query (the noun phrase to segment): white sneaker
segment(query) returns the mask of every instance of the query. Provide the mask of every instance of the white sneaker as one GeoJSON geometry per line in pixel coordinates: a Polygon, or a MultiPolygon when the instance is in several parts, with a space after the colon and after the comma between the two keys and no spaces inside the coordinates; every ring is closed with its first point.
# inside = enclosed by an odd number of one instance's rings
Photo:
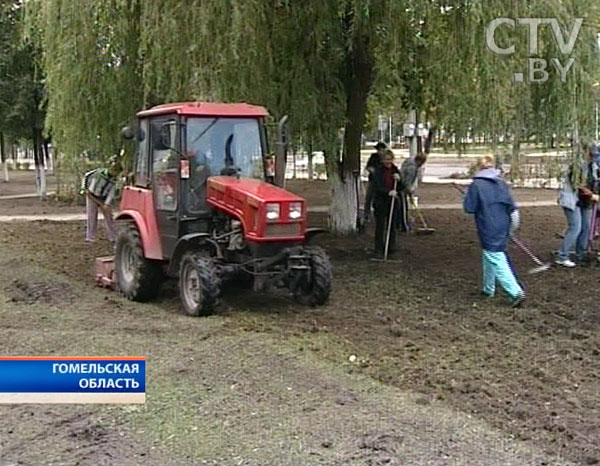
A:
{"type": "Polygon", "coordinates": [[[555,263],[564,267],[571,268],[576,266],[576,263],[568,259],[564,260],[556,260],[555,263]]]}

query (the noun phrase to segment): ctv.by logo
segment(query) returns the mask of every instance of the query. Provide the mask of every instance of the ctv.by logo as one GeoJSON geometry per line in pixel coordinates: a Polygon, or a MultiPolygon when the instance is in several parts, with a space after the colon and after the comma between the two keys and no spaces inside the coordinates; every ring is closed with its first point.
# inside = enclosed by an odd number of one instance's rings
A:
{"type": "MultiPolygon", "coordinates": [[[[527,82],[532,83],[543,83],[549,80],[550,74],[548,70],[548,60],[540,58],[535,58],[539,51],[538,36],[538,31],[541,25],[550,25],[554,39],[561,53],[566,56],[570,55],[573,50],[583,23],[583,18],[576,18],[571,30],[564,35],[558,20],[554,18],[520,18],[516,19],[506,18],[497,18],[489,23],[486,29],[486,45],[491,52],[498,55],[513,55],[517,49],[514,44],[504,48],[497,45],[495,38],[496,30],[501,26],[509,27],[513,29],[518,25],[528,27],[528,65],[527,74],[518,71],[513,74],[513,81],[517,83],[527,82]]],[[[561,81],[566,82],[567,76],[576,59],[570,57],[563,64],[560,58],[552,58],[550,61],[556,72],[560,74],[561,81]]]]}

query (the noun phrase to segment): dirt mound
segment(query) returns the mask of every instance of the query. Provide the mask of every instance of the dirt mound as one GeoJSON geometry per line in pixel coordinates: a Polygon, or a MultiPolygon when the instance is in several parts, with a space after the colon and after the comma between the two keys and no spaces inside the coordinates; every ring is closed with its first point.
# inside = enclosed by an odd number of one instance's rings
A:
{"type": "Polygon", "coordinates": [[[70,286],[66,284],[54,283],[46,281],[37,281],[33,282],[20,279],[14,279],[11,283],[5,290],[9,296],[10,301],[17,303],[29,304],[40,303],[56,305],[73,302],[76,298],[70,286]]]}

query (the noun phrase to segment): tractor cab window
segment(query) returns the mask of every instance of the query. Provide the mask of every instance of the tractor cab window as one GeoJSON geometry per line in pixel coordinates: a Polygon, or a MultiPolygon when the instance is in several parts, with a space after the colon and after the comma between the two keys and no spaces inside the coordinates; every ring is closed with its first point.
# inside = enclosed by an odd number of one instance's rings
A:
{"type": "Polygon", "coordinates": [[[175,211],[177,208],[177,189],[178,181],[179,157],[176,151],[164,144],[165,133],[168,133],[168,139],[173,145],[176,141],[177,125],[163,121],[154,121],[151,128],[153,145],[152,150],[152,177],[153,189],[155,192],[155,201],[157,210],[170,211],[175,211]]]}
{"type": "Polygon", "coordinates": [[[135,179],[135,184],[138,186],[147,187],[149,183],[148,172],[149,165],[148,160],[148,120],[141,120],[139,126],[137,133],[138,142],[136,156],[135,179]]]}
{"type": "Polygon", "coordinates": [[[219,118],[189,118],[186,127],[187,138],[186,153],[190,159],[192,168],[198,168],[202,175],[210,176],[238,174],[245,177],[260,178],[264,177],[262,144],[261,139],[259,122],[255,119],[219,118]]]}
{"type": "Polygon", "coordinates": [[[223,175],[257,178],[264,179],[263,156],[263,150],[259,120],[250,118],[188,118],[186,125],[186,145],[185,152],[190,161],[190,192],[188,198],[188,208],[192,211],[198,211],[203,207],[206,190],[207,177],[223,175]]]}

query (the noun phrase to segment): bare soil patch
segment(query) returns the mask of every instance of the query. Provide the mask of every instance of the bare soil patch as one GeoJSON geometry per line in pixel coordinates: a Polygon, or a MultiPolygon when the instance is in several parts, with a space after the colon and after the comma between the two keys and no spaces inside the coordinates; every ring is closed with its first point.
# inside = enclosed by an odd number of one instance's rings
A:
{"type": "Polygon", "coordinates": [[[85,206],[74,203],[68,203],[55,200],[51,198],[44,200],[34,197],[17,199],[0,199],[0,215],[35,215],[58,214],[85,213],[85,206]]]}
{"type": "MultiPolygon", "coordinates": [[[[401,236],[397,263],[377,264],[367,260],[373,242],[370,236],[347,238],[325,236],[320,240],[332,257],[335,277],[334,290],[329,306],[313,310],[300,308],[284,296],[253,293],[235,288],[227,288],[217,317],[224,319],[221,330],[202,330],[214,324],[211,319],[190,321],[178,315],[175,289],[171,284],[157,303],[143,306],[131,304],[108,292],[94,290],[95,304],[88,314],[65,314],[82,328],[131,335],[133,348],[137,338],[152,339],[154,347],[147,346],[149,353],[163,359],[169,351],[183,360],[196,351],[198,341],[220,332],[245,333],[295,345],[296,349],[324,362],[343,366],[346,372],[370,376],[376,383],[417,393],[422,409],[441,403],[482,420],[520,441],[526,441],[554,457],[582,464],[600,464],[600,371],[597,363],[600,352],[600,311],[597,303],[600,268],[595,264],[570,270],[554,268],[543,274],[529,275],[525,272],[534,264],[523,253],[511,246],[510,253],[529,296],[524,308],[515,312],[501,294],[488,301],[479,299],[480,252],[472,220],[459,211],[427,211],[426,216],[437,232],[431,236],[401,236]],[[356,355],[356,361],[348,362],[349,353],[356,355]]],[[[95,257],[109,253],[108,243],[102,240],[90,246],[83,242],[83,223],[34,222],[0,225],[0,247],[24,250],[23,260],[29,266],[41,266],[71,281],[76,289],[93,286],[90,271],[95,257]]],[[[318,436],[319,454],[335,446],[338,463],[329,458],[314,464],[409,464],[398,451],[411,438],[390,427],[362,431],[360,441],[338,445],[325,435],[318,436]]],[[[563,229],[565,221],[559,207],[524,209],[521,238],[547,261],[560,242],[554,235],[563,229]]],[[[266,381],[281,378],[281,368],[254,367],[246,357],[244,367],[221,367],[222,374],[241,374],[231,380],[226,376],[218,383],[243,389],[240,400],[260,400],[261,385],[243,386],[244,374],[260,371],[266,381]]],[[[190,370],[184,362],[160,368],[157,376],[166,385],[170,373],[174,379],[205,380],[207,368],[190,370]]],[[[451,187],[423,187],[421,198],[453,203],[457,195],[451,187]]],[[[336,389],[332,403],[342,407],[357,406],[356,391],[336,389]]],[[[164,411],[171,414],[173,400],[165,395],[160,398],[164,411]]],[[[553,195],[553,191],[525,190],[532,195],[553,195]]],[[[176,384],[167,393],[176,398],[182,395],[176,384]]],[[[504,464],[489,458],[471,464],[504,464]]],[[[234,355],[248,350],[247,346],[236,344],[234,355]]],[[[26,325],[15,317],[6,326],[26,325]]],[[[261,431],[259,420],[246,425],[261,431]]],[[[530,458],[519,464],[543,464],[530,458]]],[[[193,407],[203,406],[200,392],[193,407]]],[[[312,222],[323,222],[323,216],[315,216],[312,222]]],[[[76,438],[86,437],[85,426],[76,438]]],[[[44,279],[37,278],[28,283],[41,283],[44,279]]],[[[229,458],[221,464],[237,464],[229,458]]]]}
{"type": "Polygon", "coordinates": [[[27,304],[32,304],[38,302],[55,305],[65,305],[73,302],[76,298],[69,285],[65,284],[58,284],[47,281],[35,281],[33,282],[22,279],[13,279],[11,283],[5,290],[12,302],[27,304]]]}

